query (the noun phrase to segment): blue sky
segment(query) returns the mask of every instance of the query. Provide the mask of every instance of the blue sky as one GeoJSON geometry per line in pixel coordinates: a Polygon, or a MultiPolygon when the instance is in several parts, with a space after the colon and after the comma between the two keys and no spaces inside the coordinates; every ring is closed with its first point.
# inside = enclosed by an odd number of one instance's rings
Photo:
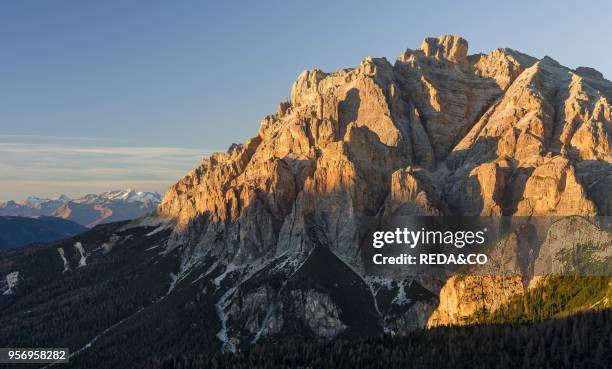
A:
{"type": "Polygon", "coordinates": [[[302,70],[317,67],[328,71],[357,65],[364,56],[385,56],[393,61],[406,47],[417,48],[424,37],[450,33],[461,35],[470,42],[470,53],[487,52],[497,47],[511,47],[538,57],[549,55],[568,67],[584,65],[599,69],[609,80],[612,75],[612,30],[610,26],[611,2],[593,1],[583,5],[575,1],[435,1],[275,1],[41,0],[37,1],[7,0],[0,2],[0,184],[0,201],[32,194],[47,196],[62,192],[72,195],[124,187],[162,191],[201,160],[202,156],[255,135],[261,118],[276,109],[277,102],[289,95],[291,83],[302,70]]]}

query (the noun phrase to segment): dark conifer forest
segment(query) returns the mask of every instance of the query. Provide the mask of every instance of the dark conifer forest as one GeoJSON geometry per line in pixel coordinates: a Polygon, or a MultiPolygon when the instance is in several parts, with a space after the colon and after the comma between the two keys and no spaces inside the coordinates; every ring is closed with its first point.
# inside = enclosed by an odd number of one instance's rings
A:
{"type": "Polygon", "coordinates": [[[205,353],[194,356],[177,355],[150,359],[144,368],[151,369],[292,369],[300,368],[325,369],[408,369],[413,368],[492,369],[569,368],[608,369],[612,367],[612,310],[601,310],[585,313],[579,313],[565,318],[553,319],[533,324],[497,324],[457,327],[447,327],[417,331],[404,336],[387,336],[351,341],[339,341],[317,344],[279,344],[257,345],[239,353],[205,353]]]}

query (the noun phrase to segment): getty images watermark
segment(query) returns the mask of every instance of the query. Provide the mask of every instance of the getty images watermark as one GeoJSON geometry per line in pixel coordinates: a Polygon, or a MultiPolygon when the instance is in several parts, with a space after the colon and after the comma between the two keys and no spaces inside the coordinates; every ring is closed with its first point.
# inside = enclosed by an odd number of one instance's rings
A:
{"type": "MultiPolygon", "coordinates": [[[[435,246],[439,250],[444,247],[452,247],[459,249],[472,246],[479,247],[483,246],[486,241],[487,228],[474,231],[451,231],[429,230],[422,228],[418,230],[414,230],[404,227],[389,231],[375,231],[372,235],[372,246],[378,250],[387,249],[391,246],[398,246],[413,250],[421,246],[435,246]]],[[[372,256],[372,262],[377,265],[485,265],[489,259],[485,253],[463,253],[441,252],[429,253],[419,250],[416,254],[412,252],[401,253],[397,255],[388,256],[378,252],[372,256]]]]}

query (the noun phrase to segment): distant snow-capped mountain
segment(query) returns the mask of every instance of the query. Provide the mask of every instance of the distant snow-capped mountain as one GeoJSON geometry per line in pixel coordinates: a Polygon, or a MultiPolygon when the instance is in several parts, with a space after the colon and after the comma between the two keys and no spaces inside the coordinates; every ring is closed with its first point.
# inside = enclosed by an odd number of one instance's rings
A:
{"type": "Polygon", "coordinates": [[[117,201],[131,203],[135,203],[139,202],[143,203],[148,202],[158,203],[162,200],[160,194],[151,192],[136,192],[135,190],[129,189],[124,191],[120,190],[110,191],[99,194],[89,194],[81,198],[73,200],[76,203],[94,204],[105,203],[111,201],[117,201]]]}
{"type": "Polygon", "coordinates": [[[105,192],[101,194],[89,194],[77,199],[72,199],[64,195],[53,198],[42,198],[34,196],[30,196],[23,200],[18,202],[12,200],[5,203],[0,203],[0,216],[17,216],[28,217],[53,216],[67,219],[88,227],[92,227],[99,224],[136,218],[154,210],[161,200],[160,194],[152,192],[138,192],[131,189],[126,190],[118,190],[105,192]]]}
{"type": "Polygon", "coordinates": [[[49,216],[58,208],[72,199],[64,195],[59,196],[51,199],[47,198],[42,198],[34,196],[30,196],[23,200],[17,202],[12,200],[5,203],[0,203],[0,216],[13,216],[30,217],[49,216]]]}

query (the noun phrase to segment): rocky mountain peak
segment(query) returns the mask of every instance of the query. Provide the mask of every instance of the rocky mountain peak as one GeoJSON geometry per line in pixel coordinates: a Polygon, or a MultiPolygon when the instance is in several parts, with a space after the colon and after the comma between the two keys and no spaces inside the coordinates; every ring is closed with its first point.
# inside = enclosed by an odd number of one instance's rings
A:
{"type": "Polygon", "coordinates": [[[578,67],[573,71],[577,74],[581,76],[596,79],[603,80],[604,78],[602,73],[597,70],[593,68],[587,67],[578,67]]]}
{"type": "Polygon", "coordinates": [[[429,37],[424,40],[419,48],[427,56],[448,60],[454,63],[462,64],[467,62],[468,42],[460,36],[450,35],[444,35],[437,38],[429,37]]]}
{"type": "Polygon", "coordinates": [[[61,194],[55,198],[54,199],[54,200],[69,201],[71,200],[71,198],[64,194],[61,194]]]}
{"type": "Polygon", "coordinates": [[[467,55],[468,43],[458,35],[427,38],[416,52],[409,49],[392,65],[384,58],[366,57],[358,66],[329,73],[316,69],[301,73],[291,88],[291,99],[280,103],[275,113],[264,118],[256,136],[224,153],[214,154],[167,191],[157,213],[177,223],[172,243],[196,245],[194,254],[217,253],[239,264],[282,253],[310,249],[324,241],[334,252],[360,269],[360,255],[354,248],[360,239],[358,215],[394,214],[491,215],[603,215],[612,208],[612,201],[600,190],[612,185],[612,125],[608,92],[612,86],[607,80],[582,77],[548,57],[541,60],[504,47],[485,54],[467,55]]]}

